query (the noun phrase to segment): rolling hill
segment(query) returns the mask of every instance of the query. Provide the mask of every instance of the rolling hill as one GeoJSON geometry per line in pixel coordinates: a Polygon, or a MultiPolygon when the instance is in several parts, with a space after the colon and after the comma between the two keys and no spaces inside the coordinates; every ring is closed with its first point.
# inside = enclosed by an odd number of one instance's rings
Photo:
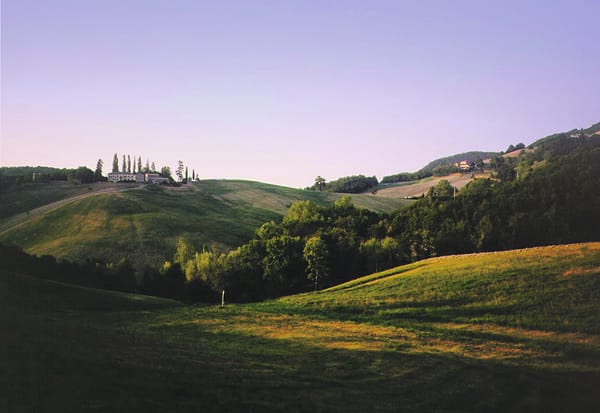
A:
{"type": "Polygon", "coordinates": [[[442,180],[448,180],[452,186],[458,189],[464,188],[468,183],[478,178],[486,178],[491,175],[488,173],[475,175],[470,173],[466,174],[462,173],[455,173],[445,176],[433,176],[414,181],[383,185],[380,185],[374,195],[378,197],[391,198],[410,198],[419,197],[427,193],[429,189],[435,186],[442,180]]]}
{"type": "MultiPolygon", "coordinates": [[[[453,174],[442,176],[433,176],[436,167],[453,164],[465,160],[469,162],[494,158],[500,156],[504,158],[518,158],[522,153],[531,154],[537,151],[543,155],[549,147],[558,142],[564,142],[565,138],[572,136],[594,136],[600,133],[600,122],[585,129],[574,129],[568,132],[557,133],[537,140],[526,148],[506,153],[500,152],[492,152],[472,151],[441,158],[430,162],[418,171],[414,172],[406,172],[388,176],[382,178],[381,183],[375,190],[377,195],[387,197],[418,197],[425,193],[442,179],[448,179],[452,185],[460,189],[475,178],[489,176],[491,171],[487,170],[485,174],[478,176],[472,177],[471,173],[461,174],[453,174]]],[[[564,151],[568,151],[572,145],[567,144],[564,151]]]]}
{"type": "Polygon", "coordinates": [[[434,160],[430,162],[424,167],[416,173],[432,173],[434,169],[438,166],[443,165],[451,165],[458,162],[465,161],[469,162],[474,162],[478,160],[482,160],[492,158],[502,154],[498,152],[471,151],[450,156],[434,160]]]}
{"type": "MultiPolygon", "coordinates": [[[[3,219],[0,225],[0,242],[19,246],[29,253],[81,260],[99,258],[113,263],[125,257],[136,265],[158,265],[173,255],[177,238],[184,235],[199,249],[212,245],[223,249],[239,245],[251,238],[256,228],[267,221],[280,219],[293,201],[309,199],[319,204],[326,204],[340,198],[341,194],[313,192],[249,181],[219,180],[206,180],[195,184],[181,187],[142,186],[133,184],[97,184],[78,186],[62,184],[31,184],[8,193],[9,203],[2,209],[3,219]]],[[[369,195],[353,195],[352,199],[357,206],[378,211],[390,211],[408,204],[406,200],[376,198],[369,195]]]]}
{"type": "Polygon", "coordinates": [[[0,377],[0,409],[4,411],[146,411],[150,410],[191,411],[299,411],[526,412],[594,411],[600,400],[600,242],[428,259],[365,277],[316,293],[309,293],[256,304],[186,307],[175,301],[78,287],[0,271],[0,330],[5,348],[0,357],[5,374],[0,377]]]}

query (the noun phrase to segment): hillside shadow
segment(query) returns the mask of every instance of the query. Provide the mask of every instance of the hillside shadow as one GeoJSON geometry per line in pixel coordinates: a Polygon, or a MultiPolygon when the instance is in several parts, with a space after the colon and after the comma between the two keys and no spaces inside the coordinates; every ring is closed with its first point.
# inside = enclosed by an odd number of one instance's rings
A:
{"type": "MultiPolygon", "coordinates": [[[[156,411],[269,411],[314,412],[322,411],[357,412],[371,411],[452,412],[500,411],[527,412],[590,411],[600,403],[600,395],[594,390],[600,382],[598,373],[563,372],[519,366],[505,366],[494,361],[466,360],[450,355],[411,352],[401,348],[378,351],[330,349],[301,344],[293,340],[264,338],[232,333],[205,331],[192,324],[166,326],[120,334],[106,327],[96,332],[92,327],[64,331],[62,336],[46,337],[29,334],[27,343],[19,342],[23,337],[11,335],[4,362],[11,379],[4,389],[4,411],[76,411],[89,410],[156,411]]],[[[28,325],[42,333],[61,332],[60,322],[55,321],[52,326],[42,327],[35,323],[28,325]]]]}

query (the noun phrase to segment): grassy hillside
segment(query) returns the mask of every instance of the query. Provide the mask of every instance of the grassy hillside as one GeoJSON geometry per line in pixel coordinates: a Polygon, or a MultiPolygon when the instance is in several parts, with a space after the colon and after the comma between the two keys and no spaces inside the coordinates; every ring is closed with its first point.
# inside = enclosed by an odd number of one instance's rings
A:
{"type": "Polygon", "coordinates": [[[22,213],[31,212],[37,208],[66,199],[78,196],[85,196],[103,192],[111,191],[115,192],[135,186],[135,184],[118,184],[118,185],[106,183],[99,184],[77,185],[61,181],[41,183],[27,183],[19,185],[0,186],[0,194],[2,198],[2,202],[0,205],[0,218],[5,218],[14,216],[22,213]]]}
{"type": "Polygon", "coordinates": [[[482,411],[572,412],[595,411],[600,401],[600,242],[495,253],[430,259],[359,279],[329,290],[250,305],[228,305],[224,307],[184,307],[172,301],[74,287],[0,272],[0,326],[5,348],[0,357],[5,374],[0,377],[0,410],[5,411],[314,411],[362,412],[366,411],[457,412],[482,411]]]}
{"type": "MultiPolygon", "coordinates": [[[[47,254],[79,260],[94,257],[114,262],[126,257],[137,264],[158,264],[173,255],[177,238],[183,234],[200,249],[204,245],[215,245],[223,248],[236,246],[248,240],[256,228],[266,221],[279,218],[284,215],[289,205],[296,200],[310,199],[320,204],[332,202],[342,195],[299,190],[261,183],[244,181],[211,180],[180,188],[169,188],[154,186],[95,184],[90,192],[71,192],[70,188],[39,185],[40,199],[58,201],[30,211],[36,190],[23,190],[12,195],[14,199],[19,199],[23,202],[13,202],[11,212],[27,210],[29,214],[21,213],[6,218],[0,227],[0,242],[18,245],[30,253],[42,255],[47,254]]],[[[390,211],[407,203],[401,200],[382,199],[364,195],[357,195],[352,197],[356,205],[378,211],[390,211]]]]}
{"type": "Polygon", "coordinates": [[[488,178],[491,174],[487,172],[475,175],[472,173],[456,173],[445,176],[433,177],[433,176],[414,181],[380,185],[375,193],[375,197],[392,198],[419,197],[429,191],[429,189],[437,185],[441,180],[448,180],[450,184],[458,189],[462,189],[469,183],[475,179],[484,178],[488,178]]]}

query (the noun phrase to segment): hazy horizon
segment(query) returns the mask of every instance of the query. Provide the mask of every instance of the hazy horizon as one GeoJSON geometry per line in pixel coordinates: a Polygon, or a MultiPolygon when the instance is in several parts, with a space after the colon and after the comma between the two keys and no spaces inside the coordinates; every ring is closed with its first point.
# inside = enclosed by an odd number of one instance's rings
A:
{"type": "Polygon", "coordinates": [[[113,154],[138,156],[174,169],[179,158],[202,178],[240,178],[298,187],[310,185],[318,174],[329,180],[355,174],[383,176],[405,171],[416,171],[433,159],[468,151],[500,151],[519,142],[527,144],[551,133],[587,127],[600,120],[597,102],[600,28],[596,22],[600,5],[583,1],[477,2],[332,1],[328,2],[220,1],[50,1],[6,0],[2,2],[2,68],[0,166],[95,167],[98,157],[104,160],[104,173],[110,171],[113,154]]]}

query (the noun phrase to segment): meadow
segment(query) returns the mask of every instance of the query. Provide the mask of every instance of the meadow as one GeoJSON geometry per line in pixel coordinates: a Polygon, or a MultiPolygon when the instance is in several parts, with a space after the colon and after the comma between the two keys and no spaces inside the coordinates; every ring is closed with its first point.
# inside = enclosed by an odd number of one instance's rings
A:
{"type": "MultiPolygon", "coordinates": [[[[0,242],[17,245],[29,253],[78,260],[97,258],[114,263],[125,257],[135,264],[157,266],[167,259],[171,259],[178,238],[183,235],[200,250],[204,247],[226,250],[248,241],[260,225],[269,220],[280,220],[294,201],[308,199],[322,205],[334,202],[341,194],[308,191],[249,181],[221,180],[206,180],[192,185],[177,187],[147,186],[132,184],[102,184],[82,185],[32,184],[9,191],[10,204],[3,213],[12,215],[5,217],[0,225],[0,242]]],[[[411,203],[405,200],[376,198],[370,195],[352,195],[353,202],[358,206],[381,212],[388,212],[411,203]]]]}
{"type": "Polygon", "coordinates": [[[0,276],[0,316],[5,348],[0,357],[6,374],[2,376],[0,410],[7,411],[353,411],[461,411],[594,411],[600,400],[600,243],[586,243],[491,253],[432,258],[351,281],[323,291],[252,304],[217,306],[187,306],[165,299],[82,288],[10,273],[0,276]]]}

